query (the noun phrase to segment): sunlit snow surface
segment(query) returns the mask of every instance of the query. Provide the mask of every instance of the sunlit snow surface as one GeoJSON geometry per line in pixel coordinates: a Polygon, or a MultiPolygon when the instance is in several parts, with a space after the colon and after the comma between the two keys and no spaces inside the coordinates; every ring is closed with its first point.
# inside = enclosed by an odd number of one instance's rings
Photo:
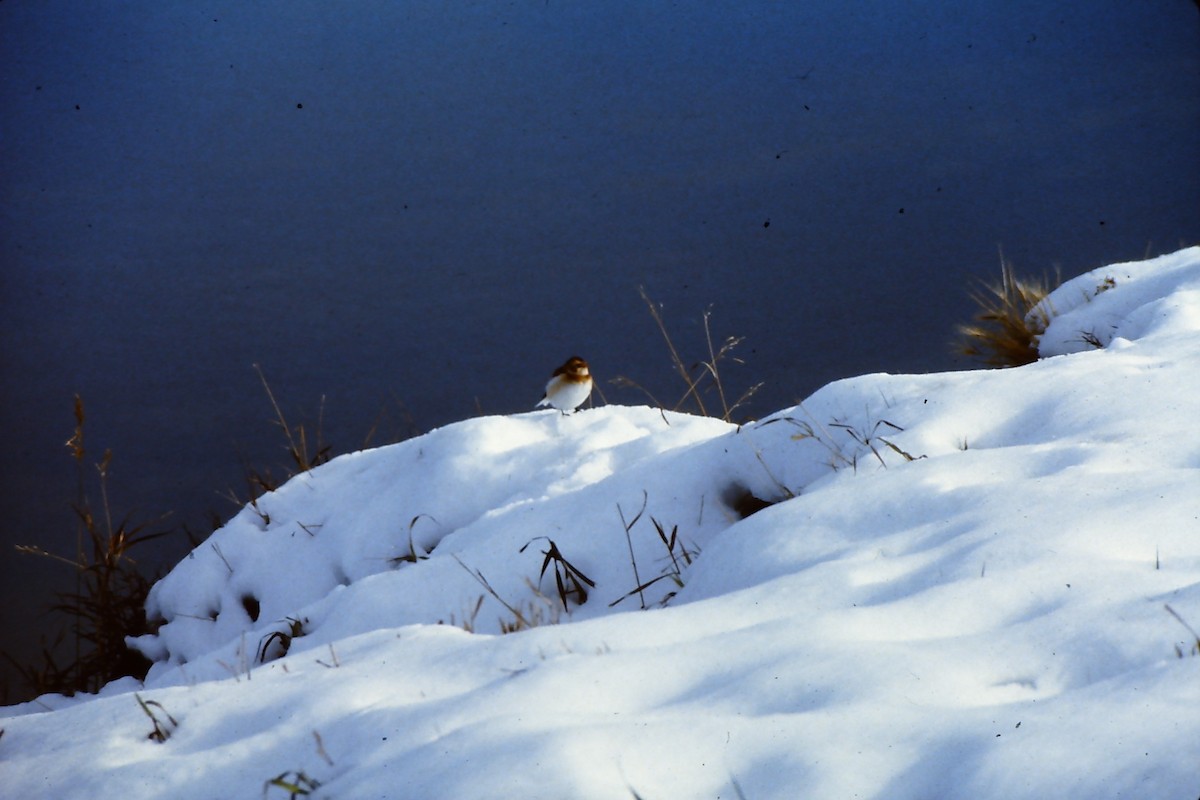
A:
{"type": "Polygon", "coordinates": [[[1043,361],[1023,368],[914,376],[870,375],[831,384],[796,406],[744,427],[645,408],[603,407],[564,416],[555,411],[468,420],[394,446],[343,456],[259,499],[201,545],[155,587],[148,606],[162,628],[136,645],[157,661],[144,688],[127,679],[86,700],[50,697],[4,710],[0,725],[0,784],[10,797],[99,798],[288,797],[275,776],[328,798],[643,798],[1194,797],[1200,793],[1200,658],[1193,654],[1200,616],[1200,247],[1149,261],[1105,267],[1067,282],[1046,301],[1054,318],[1042,341],[1043,361]],[[562,613],[553,561],[539,577],[550,544],[593,584],[562,613]],[[147,739],[153,724],[133,692],[172,730],[165,744],[147,739]],[[751,495],[774,504],[743,520],[731,506],[751,495]],[[539,627],[501,637],[518,613],[539,627]],[[672,557],[657,530],[676,535],[672,557]]]}

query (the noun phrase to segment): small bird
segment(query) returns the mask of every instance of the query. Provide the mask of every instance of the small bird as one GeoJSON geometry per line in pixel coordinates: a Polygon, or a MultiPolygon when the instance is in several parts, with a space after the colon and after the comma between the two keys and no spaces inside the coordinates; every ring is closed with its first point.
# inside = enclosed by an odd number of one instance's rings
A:
{"type": "Polygon", "coordinates": [[[593,383],[587,362],[577,356],[573,356],[554,371],[552,377],[546,386],[545,394],[536,407],[550,406],[559,410],[564,414],[575,409],[587,399],[591,392],[593,383]]]}

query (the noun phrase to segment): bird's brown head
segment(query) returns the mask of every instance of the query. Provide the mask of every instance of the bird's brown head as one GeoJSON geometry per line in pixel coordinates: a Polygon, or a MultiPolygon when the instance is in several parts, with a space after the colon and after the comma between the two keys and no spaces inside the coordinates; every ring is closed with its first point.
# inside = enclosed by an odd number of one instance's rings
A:
{"type": "Polygon", "coordinates": [[[553,376],[563,375],[575,379],[582,379],[590,376],[589,369],[587,362],[583,359],[577,356],[573,356],[554,371],[553,376]]]}

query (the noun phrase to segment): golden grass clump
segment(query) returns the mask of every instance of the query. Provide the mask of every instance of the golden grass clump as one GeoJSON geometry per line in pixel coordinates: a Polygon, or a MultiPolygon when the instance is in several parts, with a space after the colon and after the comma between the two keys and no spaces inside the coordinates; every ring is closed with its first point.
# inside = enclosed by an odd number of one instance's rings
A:
{"type": "Polygon", "coordinates": [[[1036,279],[1020,278],[1015,275],[1012,264],[1001,258],[1001,279],[995,283],[986,283],[971,293],[971,297],[979,307],[974,322],[958,326],[959,341],[956,348],[961,354],[982,360],[991,367],[1017,366],[1038,361],[1037,337],[1044,332],[1053,314],[1051,309],[1040,302],[1061,283],[1061,277],[1036,279]]]}

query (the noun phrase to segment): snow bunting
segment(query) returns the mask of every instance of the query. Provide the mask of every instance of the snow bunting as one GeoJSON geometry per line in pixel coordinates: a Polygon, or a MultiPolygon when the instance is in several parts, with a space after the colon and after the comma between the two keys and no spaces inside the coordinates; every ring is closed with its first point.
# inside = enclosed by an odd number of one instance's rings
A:
{"type": "Polygon", "coordinates": [[[550,406],[559,410],[563,413],[574,410],[588,398],[593,386],[587,362],[575,355],[554,371],[552,377],[546,386],[545,395],[536,407],[550,406]]]}

